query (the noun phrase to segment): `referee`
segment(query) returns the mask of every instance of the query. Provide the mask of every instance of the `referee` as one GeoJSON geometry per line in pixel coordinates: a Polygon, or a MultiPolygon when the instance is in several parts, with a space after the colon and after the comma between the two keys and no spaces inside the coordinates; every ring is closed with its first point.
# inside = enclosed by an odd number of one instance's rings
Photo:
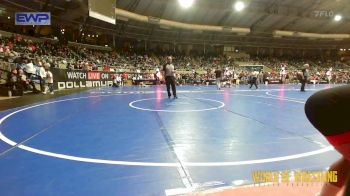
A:
{"type": "Polygon", "coordinates": [[[167,62],[163,67],[163,69],[165,77],[166,86],[167,88],[168,98],[171,98],[170,86],[171,86],[173,95],[175,99],[177,99],[176,90],[175,72],[176,72],[173,64],[172,63],[172,57],[170,56],[167,57],[167,62]]]}

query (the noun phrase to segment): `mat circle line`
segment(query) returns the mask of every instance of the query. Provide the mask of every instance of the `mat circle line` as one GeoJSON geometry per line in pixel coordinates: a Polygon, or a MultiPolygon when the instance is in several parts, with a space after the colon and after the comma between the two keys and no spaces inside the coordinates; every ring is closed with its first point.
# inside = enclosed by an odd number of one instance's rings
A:
{"type": "MultiPolygon", "coordinates": [[[[168,163],[162,162],[145,162],[125,161],[98,159],[61,154],[42,150],[30,147],[16,142],[8,138],[0,131],[0,139],[6,143],[14,147],[18,146],[17,147],[23,150],[34,153],[46,156],[58,158],[68,160],[82,162],[102,164],[119,165],[135,166],[156,167],[177,167],[181,166],[196,167],[220,167],[227,166],[248,165],[255,164],[276,162],[289,160],[307,157],[320,154],[334,150],[333,146],[327,146],[323,148],[316,150],[303,153],[271,158],[251,160],[242,161],[220,162],[182,162],[182,164],[173,162],[168,163]]],[[[6,115],[0,119],[0,126],[5,120],[18,113],[24,111],[41,106],[50,104],[91,98],[102,97],[106,97],[113,96],[113,94],[111,95],[89,96],[85,97],[81,97],[59,100],[35,105],[26,107],[12,112],[6,115]]],[[[290,100],[285,100],[288,101],[295,102],[299,103],[301,102],[290,100]]],[[[271,99],[271,97],[262,97],[267,98],[271,99]]],[[[240,95],[239,93],[234,95],[240,95]]]]}
{"type": "MultiPolygon", "coordinates": [[[[162,112],[182,113],[185,112],[198,112],[214,110],[219,109],[224,107],[225,105],[223,102],[211,99],[199,98],[191,98],[191,99],[198,100],[202,100],[209,101],[213,102],[220,103],[220,106],[216,107],[214,107],[203,109],[184,110],[161,110],[145,108],[135,106],[134,104],[139,102],[151,100],[155,100],[168,99],[166,98],[149,98],[145,99],[141,99],[130,102],[129,105],[132,108],[145,111],[162,112]]],[[[190,98],[178,98],[181,99],[188,99],[190,98]]]]}

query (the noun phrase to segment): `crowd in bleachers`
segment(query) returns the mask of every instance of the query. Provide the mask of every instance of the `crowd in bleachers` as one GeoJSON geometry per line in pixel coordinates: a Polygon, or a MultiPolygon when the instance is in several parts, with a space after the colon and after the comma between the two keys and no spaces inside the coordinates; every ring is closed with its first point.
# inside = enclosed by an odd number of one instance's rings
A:
{"type": "MultiPolygon", "coordinates": [[[[45,75],[44,71],[50,68],[56,68],[74,70],[94,70],[115,72],[120,75],[125,72],[129,73],[127,79],[137,80],[144,79],[155,79],[162,66],[165,62],[166,56],[152,53],[146,54],[121,53],[114,51],[106,51],[77,46],[69,46],[56,41],[43,40],[40,42],[34,42],[19,35],[14,35],[6,39],[5,37],[0,38],[0,58],[2,62],[12,63],[16,67],[12,67],[11,73],[7,80],[9,83],[13,83],[15,74],[23,82],[29,86],[33,86],[33,91],[37,91],[33,82],[36,75],[40,81],[45,79],[45,75]]],[[[317,83],[324,82],[345,83],[349,83],[349,65],[335,60],[320,61],[315,59],[301,59],[255,58],[235,59],[225,56],[207,57],[209,56],[187,56],[183,54],[179,55],[173,55],[173,63],[178,71],[177,79],[180,84],[195,84],[205,83],[209,80],[215,80],[214,69],[221,69],[227,73],[224,78],[231,80],[238,80],[242,83],[247,83],[251,71],[260,71],[257,75],[258,79],[262,84],[268,81],[281,81],[284,83],[297,83],[297,73],[305,63],[310,64],[310,81],[317,83]],[[263,65],[271,69],[265,73],[261,70],[248,70],[239,66],[239,62],[244,62],[253,65],[263,65]],[[329,68],[332,68],[331,77],[329,74],[329,68]]]]}

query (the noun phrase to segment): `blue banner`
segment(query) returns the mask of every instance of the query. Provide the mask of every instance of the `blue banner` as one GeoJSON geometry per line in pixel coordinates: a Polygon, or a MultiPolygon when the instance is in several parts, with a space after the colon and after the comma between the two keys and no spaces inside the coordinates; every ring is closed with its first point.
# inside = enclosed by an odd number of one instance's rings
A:
{"type": "Polygon", "coordinates": [[[17,12],[15,15],[15,25],[51,25],[51,13],[49,12],[17,12]]]}

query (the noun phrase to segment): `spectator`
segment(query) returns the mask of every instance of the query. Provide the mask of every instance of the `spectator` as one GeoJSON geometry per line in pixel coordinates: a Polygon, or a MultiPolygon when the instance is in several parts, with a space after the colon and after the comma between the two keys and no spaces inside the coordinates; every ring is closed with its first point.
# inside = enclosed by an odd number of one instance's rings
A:
{"type": "Polygon", "coordinates": [[[19,81],[17,69],[12,69],[10,73],[9,71],[7,78],[8,96],[10,97],[15,93],[21,96],[23,95],[23,88],[21,86],[19,81]]]}
{"type": "MultiPolygon", "coordinates": [[[[46,74],[45,81],[46,79],[45,83],[47,84],[48,89],[50,92],[50,94],[54,94],[53,80],[53,76],[52,72],[49,71],[49,65],[47,62],[44,66],[44,67],[46,74]]],[[[45,95],[46,93],[46,88],[44,93],[45,95]]]]}

